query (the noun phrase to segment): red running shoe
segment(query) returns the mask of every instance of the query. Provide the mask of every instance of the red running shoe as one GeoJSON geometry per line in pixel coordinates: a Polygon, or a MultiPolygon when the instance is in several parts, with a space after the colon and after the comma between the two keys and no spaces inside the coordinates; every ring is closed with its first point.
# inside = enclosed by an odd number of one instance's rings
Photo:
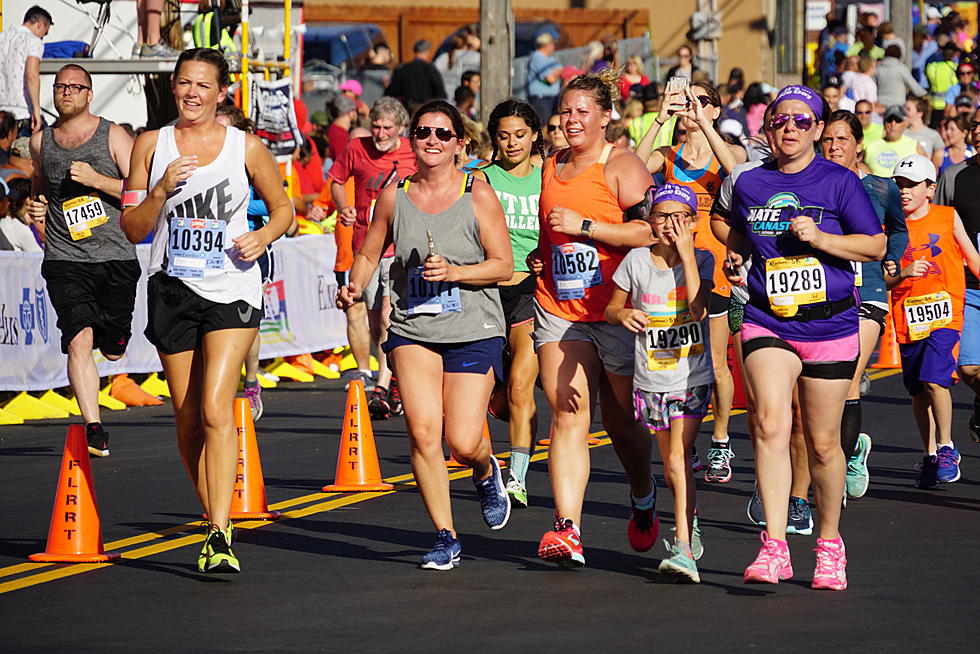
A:
{"type": "Polygon", "coordinates": [[[553,531],[546,532],[541,539],[538,550],[538,558],[556,563],[560,567],[568,569],[583,567],[585,563],[584,550],[579,532],[572,521],[565,518],[557,517],[553,531]]]}
{"type": "Polygon", "coordinates": [[[638,552],[645,552],[650,550],[656,542],[659,534],[659,521],[656,509],[656,482],[654,482],[654,504],[648,509],[638,509],[631,496],[630,502],[632,510],[627,529],[628,540],[632,548],[638,552]]]}

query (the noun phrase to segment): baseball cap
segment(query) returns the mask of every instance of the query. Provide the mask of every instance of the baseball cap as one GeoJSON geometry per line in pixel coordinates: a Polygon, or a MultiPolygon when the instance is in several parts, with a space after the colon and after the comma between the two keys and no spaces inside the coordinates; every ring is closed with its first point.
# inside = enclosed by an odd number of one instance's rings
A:
{"type": "Polygon", "coordinates": [[[737,138],[741,138],[743,135],[743,126],[737,119],[727,118],[719,122],[719,133],[730,135],[737,138]]]}
{"type": "Polygon", "coordinates": [[[29,145],[29,137],[25,136],[14,139],[10,148],[11,155],[26,158],[30,158],[29,145]]]}
{"type": "Polygon", "coordinates": [[[339,85],[339,91],[349,91],[353,92],[356,96],[360,96],[363,92],[362,85],[356,80],[351,79],[344,82],[339,85]]]}
{"type": "Polygon", "coordinates": [[[934,183],[936,180],[936,168],[928,158],[918,154],[914,154],[900,160],[896,165],[892,174],[892,178],[903,178],[913,182],[917,183],[927,180],[934,183]]]}
{"type": "Polygon", "coordinates": [[[333,107],[336,113],[341,114],[356,110],[356,102],[351,98],[344,95],[339,95],[333,99],[333,107]]]}
{"type": "Polygon", "coordinates": [[[967,61],[961,61],[956,69],[957,75],[961,72],[975,72],[975,67],[971,62],[967,61]]]}
{"type": "Polygon", "coordinates": [[[959,107],[973,107],[974,105],[973,101],[969,97],[965,95],[960,95],[955,98],[954,106],[959,107]]]}
{"type": "Polygon", "coordinates": [[[942,14],[939,9],[934,6],[929,6],[926,10],[926,14],[927,18],[932,19],[942,19],[942,14]]]}
{"type": "Polygon", "coordinates": [[[906,114],[903,105],[890,105],[885,111],[883,115],[883,121],[887,122],[891,119],[905,120],[906,114]]]}

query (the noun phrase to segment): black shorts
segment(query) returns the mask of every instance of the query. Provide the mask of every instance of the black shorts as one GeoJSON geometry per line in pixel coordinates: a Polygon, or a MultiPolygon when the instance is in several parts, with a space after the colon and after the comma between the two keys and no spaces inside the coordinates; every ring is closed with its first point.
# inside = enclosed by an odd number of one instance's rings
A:
{"type": "Polygon", "coordinates": [[[178,279],[170,277],[159,271],[148,280],[148,322],[144,333],[149,341],[162,353],[171,354],[198,349],[206,333],[226,329],[254,329],[259,326],[264,311],[256,309],[242,299],[227,304],[217,303],[200,297],[178,279]]]}
{"type": "Polygon", "coordinates": [[[119,356],[123,354],[130,340],[137,285],[141,270],[138,260],[113,261],[88,263],[46,259],[42,264],[41,273],[46,282],[48,293],[57,316],[57,325],[61,333],[61,350],[67,354],[70,342],[87,326],[93,329],[93,344],[105,354],[119,356]]]}
{"type": "Polygon", "coordinates": [[[519,283],[511,285],[498,285],[498,289],[505,319],[505,323],[509,328],[532,322],[534,318],[534,295],[537,281],[534,276],[529,276],[519,283]]]}
{"type": "Polygon", "coordinates": [[[881,333],[885,331],[885,326],[888,314],[888,310],[874,304],[867,302],[863,302],[858,308],[858,312],[859,320],[871,320],[879,325],[881,333]]]}
{"type": "Polygon", "coordinates": [[[711,291],[709,299],[709,307],[708,309],[709,317],[714,318],[724,316],[728,313],[730,304],[730,298],[711,291]]]}

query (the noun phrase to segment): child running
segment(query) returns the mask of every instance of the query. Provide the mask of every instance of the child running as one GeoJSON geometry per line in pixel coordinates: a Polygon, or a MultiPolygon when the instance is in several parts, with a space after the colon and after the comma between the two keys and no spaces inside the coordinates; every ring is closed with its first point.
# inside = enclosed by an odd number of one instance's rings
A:
{"type": "Polygon", "coordinates": [[[892,262],[886,263],[886,283],[891,290],[890,304],[902,359],[903,381],[912,398],[913,413],[923,442],[924,456],[916,487],[935,490],[939,483],[952,483],[960,478],[960,455],[952,440],[952,400],[949,388],[952,384],[956,363],[955,353],[963,327],[965,285],[964,260],[974,274],[980,273],[980,257],[955,210],[951,207],[930,204],[936,190],[936,168],[928,159],[920,155],[912,155],[899,161],[892,176],[901,190],[903,208],[909,235],[909,244],[901,260],[901,270],[892,262]]]}
{"type": "MultiPolygon", "coordinates": [[[[673,544],[665,540],[668,556],[659,567],[660,573],[678,583],[700,583],[700,578],[695,561],[704,553],[695,511],[695,488],[691,466],[687,463],[697,434],[708,407],[713,379],[707,311],[708,301],[713,284],[714,256],[708,251],[694,248],[693,232],[697,222],[697,198],[689,187],[667,183],[653,192],[652,209],[648,218],[658,242],[648,248],[634,248],[624,259],[612,278],[617,285],[604,314],[609,323],[623,326],[637,334],[635,341],[634,397],[636,419],[654,431],[663,462],[667,482],[675,501],[676,533],[673,544]],[[627,298],[633,307],[626,308],[627,298]]],[[[646,510],[642,499],[632,498],[639,510],[646,510]]],[[[648,500],[652,507],[655,500],[655,492],[648,500]]]]}

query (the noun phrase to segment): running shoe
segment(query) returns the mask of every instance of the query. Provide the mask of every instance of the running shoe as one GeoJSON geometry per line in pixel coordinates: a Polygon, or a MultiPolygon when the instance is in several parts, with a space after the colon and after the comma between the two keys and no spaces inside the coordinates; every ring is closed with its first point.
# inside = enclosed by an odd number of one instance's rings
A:
{"type": "Polygon", "coordinates": [[[424,569],[443,570],[450,570],[460,565],[461,544],[459,538],[454,538],[449,530],[443,529],[437,533],[435,545],[428,553],[422,556],[420,567],[424,569]]]}
{"type": "Polygon", "coordinates": [[[766,527],[766,521],[763,506],[756,486],[750,499],[747,506],[747,516],[752,523],[758,526],[766,527]]]}
{"type": "Polygon", "coordinates": [[[675,537],[673,545],[664,539],[669,557],[662,560],[658,570],[660,574],[676,583],[700,583],[700,578],[691,547],[681,543],[675,537]]]}
{"type": "Polygon", "coordinates": [[[816,589],[841,591],[847,588],[846,569],[847,562],[844,542],[839,537],[835,540],[817,539],[817,547],[813,549],[816,553],[816,564],[811,588],[816,589]]]}
{"type": "Polygon", "coordinates": [[[859,395],[864,396],[870,393],[871,385],[871,381],[867,371],[862,373],[859,383],[859,395]]]}
{"type": "Polygon", "coordinates": [[[763,544],[755,560],[744,572],[743,583],[769,583],[774,584],[791,578],[793,573],[788,544],[784,541],[779,541],[769,538],[767,532],[763,531],[760,536],[763,544]]]}
{"type": "Polygon", "coordinates": [[[390,416],[391,410],[387,401],[388,391],[385,387],[378,385],[371,391],[371,395],[368,402],[368,410],[372,419],[379,420],[385,420],[390,416]]]}
{"type": "Polygon", "coordinates": [[[493,530],[501,529],[507,524],[511,511],[511,503],[503,482],[499,465],[495,457],[491,456],[490,461],[492,468],[490,476],[483,480],[473,480],[479,496],[483,517],[487,525],[493,530]]]}
{"type": "Polygon", "coordinates": [[[691,467],[693,472],[697,473],[704,469],[704,465],[699,457],[698,453],[696,448],[692,447],[692,452],[690,457],[691,467]]]}
{"type": "Polygon", "coordinates": [[[975,402],[973,411],[972,411],[968,427],[970,435],[973,441],[980,444],[980,425],[977,421],[978,410],[977,407],[977,402],[975,402]]]}
{"type": "Polygon", "coordinates": [[[544,560],[556,563],[560,567],[566,569],[582,568],[585,564],[584,549],[579,531],[571,520],[557,516],[554,529],[545,533],[540,541],[538,549],[538,557],[544,560]]]}
{"type": "Polygon", "coordinates": [[[631,515],[628,522],[627,531],[628,540],[634,551],[645,552],[651,549],[656,542],[659,532],[659,521],[656,509],[656,483],[654,479],[653,484],[654,501],[652,506],[648,509],[638,509],[631,496],[631,515]]]}
{"type": "Polygon", "coordinates": [[[846,497],[855,498],[861,498],[867,491],[870,479],[867,464],[867,460],[871,450],[872,442],[871,437],[864,433],[859,433],[856,450],[848,459],[846,469],[846,497]]]}
{"type": "Polygon", "coordinates": [[[108,436],[101,423],[89,423],[86,428],[88,448],[90,454],[97,457],[105,457],[109,456],[108,436]]]}
{"type": "Polygon", "coordinates": [[[263,404],[261,398],[261,388],[256,382],[254,386],[244,386],[244,397],[248,400],[251,412],[253,422],[257,421],[263,414],[263,404]]]}
{"type": "Polygon", "coordinates": [[[392,377],[390,386],[387,398],[387,402],[390,408],[390,416],[400,416],[404,415],[404,408],[400,396],[400,392],[398,386],[397,379],[392,377]]]}
{"type": "Polygon", "coordinates": [[[349,390],[350,382],[357,380],[361,380],[363,383],[365,392],[371,392],[374,388],[374,381],[373,377],[370,373],[357,369],[347,371],[344,375],[347,381],[345,384],[345,390],[349,390]]]}
{"type": "Polygon", "coordinates": [[[506,486],[506,491],[510,499],[512,507],[524,509],[528,507],[527,489],[523,483],[511,474],[506,486]]]}
{"type": "Polygon", "coordinates": [[[704,474],[705,481],[711,483],[726,483],[730,481],[733,475],[731,467],[731,461],[734,457],[734,453],[729,442],[717,442],[713,441],[709,449],[706,456],[708,464],[704,474]]]}
{"type": "MultiPolygon", "coordinates": [[[[198,570],[205,573],[206,569],[208,550],[208,537],[212,529],[212,523],[205,521],[202,526],[205,532],[205,536],[202,548],[198,558],[198,570]]],[[[235,532],[233,523],[229,520],[227,531],[227,539],[229,544],[233,544],[235,540],[235,532]]]]}
{"type": "Polygon", "coordinates": [[[148,58],[153,59],[175,59],[180,55],[180,51],[174,50],[162,42],[164,41],[160,41],[154,45],[144,44],[140,47],[139,57],[144,59],[148,58]]]}
{"type": "Polygon", "coordinates": [[[954,446],[940,446],[937,453],[938,464],[937,469],[937,478],[940,483],[953,483],[960,479],[960,470],[959,465],[961,458],[960,454],[954,446]]]}
{"type": "Polygon", "coordinates": [[[703,555],[704,551],[702,531],[700,527],[699,515],[695,511],[692,528],[691,539],[691,549],[694,560],[699,560],[703,555]]]}
{"type": "Polygon", "coordinates": [[[810,505],[806,499],[791,496],[789,502],[786,534],[808,535],[812,535],[813,525],[813,519],[810,505]]]}
{"type": "Polygon", "coordinates": [[[205,563],[203,572],[212,573],[240,573],[240,565],[239,561],[232,551],[230,545],[229,531],[225,532],[209,524],[209,531],[205,545],[205,563]]]}
{"type": "Polygon", "coordinates": [[[917,488],[924,489],[937,489],[939,484],[938,475],[939,458],[935,455],[928,455],[923,457],[919,471],[919,476],[916,485],[917,488]]]}

